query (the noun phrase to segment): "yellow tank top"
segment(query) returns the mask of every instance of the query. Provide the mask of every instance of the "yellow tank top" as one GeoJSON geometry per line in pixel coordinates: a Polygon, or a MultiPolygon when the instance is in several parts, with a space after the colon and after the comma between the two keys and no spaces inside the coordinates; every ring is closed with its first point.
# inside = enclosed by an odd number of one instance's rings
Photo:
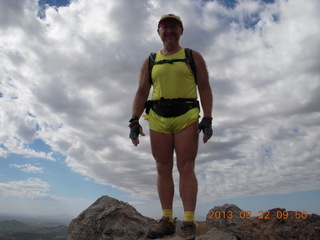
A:
{"type": "MultiPolygon", "coordinates": [[[[158,100],[162,97],[167,99],[178,98],[192,98],[197,99],[197,94],[196,85],[194,75],[185,62],[172,62],[174,63],[157,64],[153,66],[151,77],[152,75],[153,87],[152,100],[158,100]]],[[[159,50],[156,56],[156,61],[175,59],[186,59],[184,47],[181,50],[174,54],[167,56],[163,56],[159,50]]]]}

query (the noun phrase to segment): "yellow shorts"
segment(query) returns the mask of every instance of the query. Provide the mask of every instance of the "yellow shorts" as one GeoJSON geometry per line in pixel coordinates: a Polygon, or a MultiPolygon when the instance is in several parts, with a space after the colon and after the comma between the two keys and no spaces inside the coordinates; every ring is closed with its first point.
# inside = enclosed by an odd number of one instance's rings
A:
{"type": "Polygon", "coordinates": [[[158,132],[168,134],[174,134],[184,129],[193,123],[198,120],[200,111],[199,108],[195,108],[191,109],[186,113],[177,117],[173,117],[167,118],[157,115],[151,108],[149,114],[146,119],[149,121],[149,125],[150,129],[155,131],[158,132]]]}

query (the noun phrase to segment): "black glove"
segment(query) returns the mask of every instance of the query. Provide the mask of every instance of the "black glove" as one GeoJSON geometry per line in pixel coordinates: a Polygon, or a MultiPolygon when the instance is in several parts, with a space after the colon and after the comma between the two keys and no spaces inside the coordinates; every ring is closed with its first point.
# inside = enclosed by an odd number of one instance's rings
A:
{"type": "Polygon", "coordinates": [[[131,122],[129,126],[130,128],[130,133],[129,138],[133,139],[131,140],[138,138],[138,137],[140,133],[140,129],[142,129],[142,128],[138,121],[133,121],[135,122],[131,122]]]}
{"type": "Polygon", "coordinates": [[[213,135],[212,124],[212,118],[210,117],[203,117],[203,118],[200,123],[198,127],[198,129],[202,130],[205,135],[211,136],[213,135]]]}

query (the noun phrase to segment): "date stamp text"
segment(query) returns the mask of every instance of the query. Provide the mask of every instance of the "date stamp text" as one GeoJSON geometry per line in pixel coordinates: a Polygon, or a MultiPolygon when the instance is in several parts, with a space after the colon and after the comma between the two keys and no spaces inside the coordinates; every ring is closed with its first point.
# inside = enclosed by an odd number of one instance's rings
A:
{"type": "MultiPolygon", "coordinates": [[[[210,219],[231,219],[235,218],[246,219],[250,219],[254,217],[252,212],[250,211],[239,211],[241,212],[236,214],[232,211],[209,211],[207,218],[210,219]]],[[[275,215],[276,219],[305,219],[308,217],[308,213],[305,211],[277,211],[275,215]]],[[[260,219],[271,219],[270,211],[258,211],[258,215],[257,218],[260,219]]]]}

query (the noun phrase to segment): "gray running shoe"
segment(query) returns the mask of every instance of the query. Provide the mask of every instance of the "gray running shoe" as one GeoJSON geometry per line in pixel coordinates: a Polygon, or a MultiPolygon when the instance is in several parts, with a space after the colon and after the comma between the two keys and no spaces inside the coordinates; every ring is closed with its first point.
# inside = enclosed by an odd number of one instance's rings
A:
{"type": "Polygon", "coordinates": [[[171,235],[175,233],[176,224],[175,223],[176,219],[173,220],[173,223],[169,221],[169,217],[165,218],[164,217],[158,221],[157,222],[157,223],[152,226],[147,235],[148,237],[152,239],[161,238],[167,235],[171,235]]]}
{"type": "Polygon", "coordinates": [[[194,222],[183,222],[181,229],[178,235],[182,238],[186,240],[195,240],[196,234],[196,226],[194,222]]]}

